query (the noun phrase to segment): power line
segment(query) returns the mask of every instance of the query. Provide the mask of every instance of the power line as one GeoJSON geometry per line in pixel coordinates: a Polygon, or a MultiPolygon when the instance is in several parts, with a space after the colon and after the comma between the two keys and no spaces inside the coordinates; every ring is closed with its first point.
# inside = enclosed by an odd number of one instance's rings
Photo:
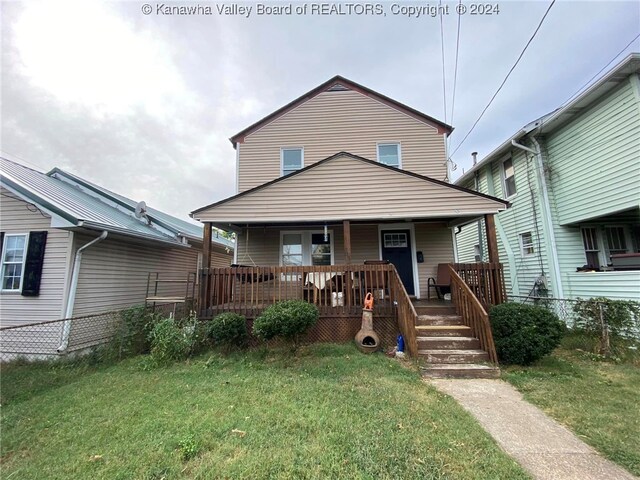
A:
{"type": "Polygon", "coordinates": [[[588,86],[597,77],[606,69],[635,41],[640,37],[640,32],[621,50],[603,67],[594,75],[583,85],[565,101],[557,108],[561,108],[563,107],[572,100],[588,86]]]}
{"type": "MultiPolygon", "coordinates": [[[[454,77],[452,99],[451,124],[453,124],[455,105],[455,101],[457,81],[458,62],[459,54],[460,29],[462,15],[458,15],[457,24],[456,49],[455,58],[454,77]]],[[[459,2],[460,6],[462,4],[462,0],[460,0],[459,2]]],[[[450,136],[448,139],[450,145],[450,136]]]]}
{"type": "MultiPolygon", "coordinates": [[[[440,26],[441,44],[442,66],[442,72],[443,94],[444,118],[444,122],[447,123],[447,115],[446,92],[446,88],[445,65],[445,51],[444,44],[443,21],[443,16],[441,11],[440,16],[440,26]]],[[[442,4],[442,0],[440,0],[440,7],[442,4]]]]}
{"type": "Polygon", "coordinates": [[[500,85],[469,131],[451,154],[452,157],[466,140],[473,131],[478,123],[481,119],[505,84],[511,74],[519,63],[531,43],[536,36],[553,5],[555,4],[556,0],[552,0],[550,4],[531,37],[515,62],[500,85]]]}

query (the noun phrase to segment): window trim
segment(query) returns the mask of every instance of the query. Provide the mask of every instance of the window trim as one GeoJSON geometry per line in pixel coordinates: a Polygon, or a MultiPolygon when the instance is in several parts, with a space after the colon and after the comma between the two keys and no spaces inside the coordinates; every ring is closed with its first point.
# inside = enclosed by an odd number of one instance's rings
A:
{"type": "MultiPolygon", "coordinates": [[[[302,237],[302,266],[312,266],[312,254],[311,250],[312,246],[312,234],[320,234],[324,235],[324,230],[280,230],[280,242],[278,257],[279,255],[279,265],[284,267],[283,260],[283,238],[285,234],[300,234],[302,237]]],[[[329,242],[331,250],[331,265],[335,265],[334,233],[333,229],[328,229],[327,232],[329,236],[329,242]]]]}
{"type": "Polygon", "coordinates": [[[401,142],[397,141],[391,141],[387,142],[376,142],[376,154],[377,162],[395,168],[402,169],[402,153],[401,142]],[[393,145],[397,146],[398,150],[398,166],[389,165],[385,164],[380,161],[380,154],[379,150],[380,146],[388,146],[393,145]]]}
{"type": "MultiPolygon", "coordinates": [[[[280,177],[285,176],[284,171],[284,150],[301,150],[301,164],[300,168],[296,171],[298,171],[304,168],[304,147],[296,146],[292,146],[288,147],[280,147],[280,177]]],[[[295,171],[290,173],[285,175],[289,175],[296,172],[295,171]]]]}
{"type": "Polygon", "coordinates": [[[507,200],[514,198],[517,194],[517,189],[515,169],[515,163],[512,155],[506,155],[501,161],[500,165],[501,165],[500,169],[502,185],[504,199],[507,200]],[[512,165],[513,173],[513,180],[514,184],[515,192],[508,196],[507,187],[507,179],[505,165],[506,161],[511,161],[512,165]]]}
{"type": "Polygon", "coordinates": [[[602,231],[603,245],[607,259],[607,266],[610,262],[612,254],[607,233],[607,229],[611,229],[618,228],[622,230],[622,238],[625,243],[625,253],[629,253],[632,251],[632,247],[629,243],[629,232],[625,225],[621,224],[606,224],[601,227],[602,231]]]}
{"type": "Polygon", "coordinates": [[[521,256],[524,257],[528,257],[535,256],[536,252],[533,234],[530,230],[525,232],[519,234],[519,240],[521,256]],[[534,250],[531,252],[526,252],[525,249],[524,239],[523,236],[528,234],[531,238],[531,240],[530,247],[534,250]]]}
{"type": "MultiPolygon", "coordinates": [[[[29,242],[29,232],[24,233],[5,233],[3,239],[2,250],[0,253],[0,292],[5,293],[18,293],[22,292],[23,282],[24,282],[25,266],[29,242]],[[24,237],[25,239],[21,267],[22,265],[19,286],[17,289],[7,289],[3,288],[4,284],[5,264],[5,257],[7,245],[8,244],[7,239],[10,237],[24,237]]],[[[15,262],[11,262],[11,264],[18,264],[15,262]]]]}

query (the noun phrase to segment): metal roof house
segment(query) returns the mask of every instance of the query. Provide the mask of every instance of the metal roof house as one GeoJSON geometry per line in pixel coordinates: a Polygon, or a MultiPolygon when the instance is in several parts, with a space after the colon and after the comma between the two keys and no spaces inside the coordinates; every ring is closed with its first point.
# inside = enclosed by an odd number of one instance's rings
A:
{"type": "MultiPolygon", "coordinates": [[[[640,54],[631,54],[571,101],[519,130],[457,180],[457,185],[509,200],[513,207],[495,216],[500,260],[504,265],[507,292],[513,296],[548,295],[558,298],[582,298],[601,297],[640,300],[640,54]]],[[[466,225],[456,236],[457,254],[461,261],[481,260],[487,256],[483,238],[483,224],[466,225]]]]}
{"type": "MultiPolygon", "coordinates": [[[[0,274],[0,327],[90,315],[124,308],[146,302],[148,273],[157,273],[162,277],[186,280],[190,272],[196,273],[202,258],[202,227],[166,214],[103,188],[58,168],[44,173],[0,157],[0,237],[1,241],[0,274]]],[[[228,266],[233,256],[233,243],[216,231],[211,240],[212,262],[218,266],[228,266]]],[[[166,285],[161,293],[165,295],[185,295],[185,285],[166,285]]]]}

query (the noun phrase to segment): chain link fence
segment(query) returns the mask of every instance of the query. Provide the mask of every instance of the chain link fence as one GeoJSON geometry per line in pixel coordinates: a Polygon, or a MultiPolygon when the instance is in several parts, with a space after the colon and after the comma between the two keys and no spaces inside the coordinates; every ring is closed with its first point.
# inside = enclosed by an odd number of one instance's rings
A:
{"type": "Polygon", "coordinates": [[[595,339],[597,342],[594,348],[601,354],[608,355],[614,350],[621,348],[630,349],[635,352],[640,346],[640,302],[624,300],[614,300],[602,297],[587,299],[561,299],[549,297],[517,296],[509,296],[510,301],[540,306],[554,312],[567,326],[570,332],[580,334],[595,339]]]}
{"type": "MultiPolygon", "coordinates": [[[[165,304],[145,308],[141,306],[123,310],[105,312],[99,314],[52,321],[0,327],[0,362],[25,361],[43,361],[64,358],[77,358],[93,355],[99,359],[112,358],[118,359],[132,354],[143,353],[149,326],[159,319],[172,316],[179,319],[188,317],[191,313],[183,304],[165,304]]],[[[351,342],[361,327],[361,317],[351,316],[321,316],[313,327],[300,339],[305,343],[328,342],[351,342]]],[[[395,316],[389,315],[374,316],[373,328],[381,339],[381,347],[388,349],[395,345],[398,332],[398,326],[395,316]]],[[[250,346],[257,346],[262,342],[252,335],[253,318],[247,318],[247,327],[250,346]]],[[[201,319],[205,322],[209,319],[201,319]]]]}

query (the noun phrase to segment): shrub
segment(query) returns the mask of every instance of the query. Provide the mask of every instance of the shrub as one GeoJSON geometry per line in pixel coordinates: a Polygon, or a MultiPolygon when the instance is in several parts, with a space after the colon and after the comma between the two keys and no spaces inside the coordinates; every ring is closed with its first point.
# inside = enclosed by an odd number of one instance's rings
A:
{"type": "Polygon", "coordinates": [[[159,319],[158,315],[148,311],[144,306],[134,306],[120,312],[120,320],[117,325],[111,344],[111,351],[119,359],[124,357],[148,352],[150,347],[149,334],[155,322],[159,319]]]}
{"type": "Polygon", "coordinates": [[[241,346],[246,343],[248,336],[246,325],[246,318],[241,315],[233,313],[222,313],[211,320],[207,327],[207,336],[212,339],[214,343],[229,346],[241,346]]]}
{"type": "Polygon", "coordinates": [[[527,365],[552,352],[560,343],[566,328],[563,322],[559,320],[556,314],[542,307],[515,303],[505,303],[492,308],[490,312],[490,318],[496,350],[500,361],[509,364],[527,365]]]}
{"type": "Polygon", "coordinates": [[[270,306],[265,309],[260,316],[255,319],[253,326],[253,333],[258,337],[267,340],[277,337],[282,337],[288,340],[292,340],[297,344],[298,336],[307,331],[308,328],[315,324],[318,318],[318,310],[316,306],[301,300],[290,300],[277,303],[270,306]]]}
{"type": "Polygon", "coordinates": [[[187,358],[197,345],[198,335],[197,322],[191,318],[182,325],[172,318],[166,318],[155,324],[149,335],[149,339],[151,343],[151,355],[154,361],[159,364],[166,364],[172,361],[181,360],[187,358]]]}

